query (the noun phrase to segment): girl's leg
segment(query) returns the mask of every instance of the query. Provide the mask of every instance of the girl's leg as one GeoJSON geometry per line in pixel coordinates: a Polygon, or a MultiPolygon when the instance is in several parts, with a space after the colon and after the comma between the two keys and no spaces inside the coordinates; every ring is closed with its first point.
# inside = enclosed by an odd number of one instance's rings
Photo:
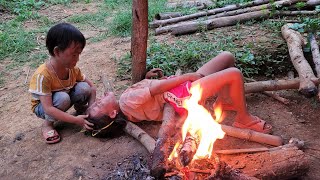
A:
{"type": "Polygon", "coordinates": [[[232,53],[225,51],[216,56],[206,63],[196,71],[199,73],[205,76],[212,74],[227,68],[234,67],[235,58],[234,57],[232,53]]]}
{"type": "MultiPolygon", "coordinates": [[[[197,72],[205,76],[215,73],[228,68],[234,67],[235,59],[232,53],[228,52],[229,51],[224,51],[209,61],[200,68],[197,72]]],[[[232,104],[230,103],[229,92],[229,86],[225,86],[220,88],[219,92],[215,93],[219,96],[218,97],[214,105],[214,106],[218,106],[222,107],[222,110],[233,110],[232,104]]]]}
{"type": "Polygon", "coordinates": [[[229,90],[225,93],[228,93],[229,98],[234,108],[238,113],[239,116],[247,116],[248,114],[245,102],[244,89],[244,87],[242,75],[240,71],[236,68],[228,68],[202,78],[192,83],[192,87],[196,84],[200,84],[201,88],[203,89],[201,101],[205,100],[209,97],[213,96],[217,94],[222,90],[228,89],[229,90]]]}
{"type": "Polygon", "coordinates": [[[244,84],[242,74],[238,69],[234,68],[230,68],[223,70],[213,74],[200,79],[192,83],[192,87],[196,85],[196,84],[200,84],[201,88],[203,89],[201,102],[207,98],[216,94],[223,89],[227,87],[230,99],[234,109],[237,113],[236,115],[234,124],[237,124],[238,127],[252,129],[260,132],[269,133],[271,132],[271,126],[258,118],[249,114],[246,106],[246,102],[244,92],[244,84]]]}

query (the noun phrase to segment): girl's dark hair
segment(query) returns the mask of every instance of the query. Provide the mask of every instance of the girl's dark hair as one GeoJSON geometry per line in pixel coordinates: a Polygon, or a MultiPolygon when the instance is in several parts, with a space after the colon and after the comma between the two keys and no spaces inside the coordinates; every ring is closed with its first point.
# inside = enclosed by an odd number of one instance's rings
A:
{"type": "Polygon", "coordinates": [[[50,28],[47,35],[46,40],[46,46],[51,56],[55,56],[53,51],[55,47],[59,47],[59,50],[63,51],[68,48],[71,44],[73,42],[81,44],[83,50],[86,44],[86,41],[83,34],[75,27],[72,25],[68,23],[60,23],[50,28]]]}
{"type": "Polygon", "coordinates": [[[92,133],[93,135],[96,134],[95,137],[99,137],[103,138],[110,137],[115,137],[120,135],[123,134],[124,131],[123,130],[127,123],[125,115],[121,112],[119,112],[115,118],[110,118],[109,116],[105,115],[103,115],[99,117],[90,117],[90,114],[89,117],[86,119],[90,122],[94,124],[92,133]],[[106,128],[104,127],[109,126],[106,128]]]}

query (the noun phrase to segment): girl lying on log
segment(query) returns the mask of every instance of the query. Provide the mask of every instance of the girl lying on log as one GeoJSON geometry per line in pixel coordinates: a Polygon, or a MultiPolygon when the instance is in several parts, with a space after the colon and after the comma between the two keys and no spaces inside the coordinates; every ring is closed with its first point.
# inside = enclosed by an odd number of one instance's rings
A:
{"type": "Polygon", "coordinates": [[[87,112],[89,116],[89,121],[93,122],[92,119],[103,119],[106,126],[111,125],[115,119],[124,115],[129,121],[138,122],[145,120],[150,121],[162,121],[164,103],[169,102],[181,116],[188,112],[181,107],[183,99],[190,97],[189,89],[198,84],[203,89],[201,102],[214,95],[219,95],[214,106],[222,105],[222,110],[232,110],[237,112],[233,126],[240,128],[245,128],[264,133],[271,133],[272,126],[267,123],[256,116],[251,115],[247,110],[244,92],[244,84],[242,74],[238,69],[234,67],[234,56],[228,52],[223,52],[212,59],[205,64],[194,73],[188,73],[183,75],[166,78],[156,79],[148,79],[160,75],[161,69],[154,69],[148,72],[145,79],[131,86],[122,93],[118,102],[113,92],[106,92],[102,98],[97,100],[88,108],[87,112]]]}

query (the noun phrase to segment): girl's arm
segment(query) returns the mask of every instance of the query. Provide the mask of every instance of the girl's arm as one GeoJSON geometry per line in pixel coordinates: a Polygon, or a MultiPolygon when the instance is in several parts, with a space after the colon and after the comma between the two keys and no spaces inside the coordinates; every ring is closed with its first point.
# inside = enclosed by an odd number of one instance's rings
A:
{"type": "Polygon", "coordinates": [[[192,82],[201,78],[202,76],[201,74],[197,73],[188,73],[183,75],[167,79],[161,80],[157,80],[161,82],[157,83],[155,83],[151,84],[150,91],[150,92],[152,96],[163,93],[183,83],[187,81],[191,81],[192,82]]]}

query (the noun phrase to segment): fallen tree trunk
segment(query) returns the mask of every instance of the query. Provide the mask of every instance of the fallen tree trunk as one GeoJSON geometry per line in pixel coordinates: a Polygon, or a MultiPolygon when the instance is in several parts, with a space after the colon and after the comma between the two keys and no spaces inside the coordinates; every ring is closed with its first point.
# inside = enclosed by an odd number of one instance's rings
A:
{"type": "MultiPolygon", "coordinates": [[[[303,7],[300,8],[303,9],[310,9],[310,8],[314,9],[315,6],[320,5],[320,0],[308,0],[303,7]]],[[[291,10],[292,9],[296,9],[298,8],[294,5],[292,5],[288,8],[291,10]]]]}
{"type": "Polygon", "coordinates": [[[182,24],[171,29],[171,34],[176,35],[182,35],[187,34],[194,33],[200,30],[210,30],[215,28],[229,26],[233,25],[250,20],[257,20],[265,18],[270,17],[271,13],[269,10],[264,10],[262,11],[258,11],[241,14],[233,16],[223,17],[220,18],[197,22],[191,22],[186,24],[182,24]]]}
{"type": "MultiPolygon", "coordinates": [[[[291,80],[277,80],[261,81],[246,83],[244,84],[245,88],[245,93],[253,93],[267,91],[273,91],[291,89],[298,89],[300,85],[300,80],[298,79],[293,79],[291,80]]],[[[310,79],[314,84],[319,85],[320,83],[320,79],[318,78],[312,78],[310,79]]]]}
{"type": "Polygon", "coordinates": [[[225,155],[220,158],[228,164],[235,168],[241,167],[242,172],[250,176],[253,176],[259,179],[290,179],[299,177],[304,175],[308,171],[309,167],[309,162],[307,156],[300,150],[296,147],[289,147],[291,148],[280,149],[272,151],[251,154],[233,155],[225,155]]]}
{"type": "Polygon", "coordinates": [[[315,10],[313,11],[280,11],[278,14],[278,15],[283,16],[292,16],[305,15],[312,16],[310,15],[315,15],[319,14],[319,11],[315,11],[315,10]]]}
{"type": "MultiPolygon", "coordinates": [[[[278,9],[282,8],[284,6],[288,6],[293,4],[299,1],[295,0],[283,0],[281,1],[276,1],[276,2],[263,5],[256,6],[244,8],[236,10],[223,12],[212,16],[209,16],[208,19],[213,19],[221,17],[230,16],[232,16],[245,13],[257,11],[274,8],[278,9]]],[[[272,9],[274,10],[276,9],[272,9]]]]}
{"type": "Polygon", "coordinates": [[[317,93],[317,89],[315,85],[311,80],[311,78],[315,78],[315,76],[313,72],[311,67],[305,58],[302,50],[304,42],[302,35],[300,33],[289,28],[292,24],[285,24],[281,29],[283,38],[286,40],[289,51],[290,57],[293,64],[298,73],[300,81],[299,92],[307,97],[311,97],[315,95],[317,93]]]}
{"type": "Polygon", "coordinates": [[[183,7],[185,8],[190,7],[197,7],[205,5],[208,6],[212,5],[212,2],[208,0],[200,0],[196,1],[192,0],[193,1],[187,1],[177,2],[167,3],[167,7],[170,8],[174,8],[183,7]]]}
{"type": "Polygon", "coordinates": [[[168,12],[166,13],[159,13],[155,15],[155,19],[158,20],[171,19],[169,18],[181,17],[182,15],[182,13],[178,12],[168,12]]]}
{"type": "Polygon", "coordinates": [[[251,2],[240,4],[236,4],[227,6],[220,8],[213,9],[208,11],[204,11],[192,14],[179,17],[175,18],[170,18],[172,19],[154,21],[150,23],[150,27],[156,28],[154,27],[164,26],[168,24],[178,23],[179,22],[197,18],[205,16],[209,16],[214,14],[223,12],[228,11],[239,9],[247,7],[259,5],[269,3],[269,0],[256,0],[251,2]]]}
{"type": "MultiPolygon", "coordinates": [[[[314,64],[315,64],[315,68],[317,75],[318,79],[320,76],[320,56],[319,47],[316,40],[315,36],[312,32],[310,35],[310,42],[312,55],[314,64]]],[[[320,100],[320,92],[318,92],[318,97],[320,100]]],[[[320,89],[320,86],[318,86],[318,89],[320,89]]]]}

